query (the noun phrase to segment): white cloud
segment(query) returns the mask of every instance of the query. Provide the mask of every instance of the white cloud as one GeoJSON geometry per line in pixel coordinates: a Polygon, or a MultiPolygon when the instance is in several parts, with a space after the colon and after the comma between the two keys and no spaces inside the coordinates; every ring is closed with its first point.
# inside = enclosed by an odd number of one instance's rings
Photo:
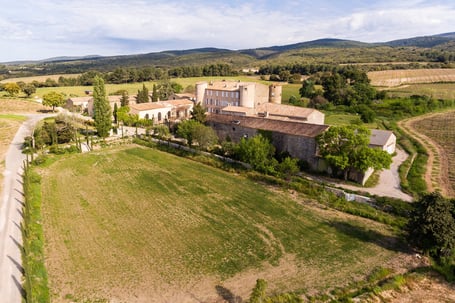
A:
{"type": "Polygon", "coordinates": [[[4,10],[0,16],[0,29],[3,47],[0,51],[0,61],[11,60],[18,56],[24,58],[41,58],[60,55],[74,55],[97,54],[106,55],[157,51],[171,48],[175,49],[203,47],[209,46],[234,49],[250,48],[293,43],[328,37],[343,38],[371,42],[379,42],[402,38],[453,31],[455,27],[455,6],[446,2],[410,0],[401,1],[383,0],[373,5],[360,1],[342,2],[331,0],[309,1],[285,0],[278,3],[264,0],[245,1],[199,0],[181,2],[176,0],[134,0],[130,1],[112,0],[71,1],[44,0],[39,1],[24,0],[8,5],[8,10],[4,10]],[[21,40],[28,43],[18,44],[21,40]]]}

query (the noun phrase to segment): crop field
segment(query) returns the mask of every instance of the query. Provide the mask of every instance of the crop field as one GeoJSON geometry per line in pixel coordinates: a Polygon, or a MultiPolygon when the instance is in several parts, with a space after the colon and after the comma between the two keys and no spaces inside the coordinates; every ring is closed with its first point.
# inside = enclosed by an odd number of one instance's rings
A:
{"type": "Polygon", "coordinates": [[[429,114],[413,120],[409,125],[414,129],[416,133],[420,135],[427,150],[430,150],[430,154],[433,162],[431,176],[433,188],[440,190],[447,196],[451,197],[455,197],[455,115],[455,111],[447,111],[449,112],[429,114]]]}
{"type": "Polygon", "coordinates": [[[53,302],[62,302],[106,300],[118,302],[220,302],[220,289],[247,300],[257,278],[265,278],[269,283],[269,292],[296,291],[306,294],[324,292],[355,280],[364,279],[378,266],[388,266],[404,253],[399,253],[400,244],[391,231],[384,225],[331,210],[323,209],[302,197],[263,186],[246,178],[152,149],[130,146],[123,146],[81,155],[72,155],[57,161],[42,170],[43,220],[45,235],[45,253],[53,302]]]}
{"type": "Polygon", "coordinates": [[[405,85],[398,87],[387,89],[389,95],[393,97],[409,97],[413,95],[423,95],[431,97],[435,99],[455,100],[455,83],[425,83],[421,84],[415,84],[405,85]]]}
{"type": "Polygon", "coordinates": [[[369,72],[368,75],[371,81],[371,84],[375,86],[386,87],[392,87],[404,85],[408,84],[423,83],[434,83],[451,82],[455,82],[455,69],[411,69],[407,70],[390,70],[369,72]]]}

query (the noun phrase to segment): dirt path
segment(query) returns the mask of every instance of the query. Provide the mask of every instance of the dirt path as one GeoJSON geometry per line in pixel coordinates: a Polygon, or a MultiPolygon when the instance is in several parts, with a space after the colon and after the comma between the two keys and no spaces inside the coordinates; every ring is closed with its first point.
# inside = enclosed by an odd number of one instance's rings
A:
{"type": "Polygon", "coordinates": [[[416,139],[421,144],[425,147],[428,157],[424,178],[428,191],[432,192],[439,189],[443,195],[448,196],[453,194],[450,186],[449,175],[449,165],[448,156],[444,149],[437,143],[429,137],[416,130],[415,124],[424,119],[427,119],[442,113],[432,113],[425,115],[416,117],[400,121],[398,125],[409,135],[416,139]],[[438,170],[437,164],[439,162],[439,168],[438,170]]]}
{"type": "Polygon", "coordinates": [[[374,187],[370,188],[364,187],[345,184],[334,184],[336,186],[351,190],[357,191],[366,192],[373,195],[390,197],[399,199],[410,202],[413,201],[413,197],[405,193],[401,190],[400,183],[400,179],[398,171],[399,166],[407,159],[408,155],[403,151],[397,148],[396,153],[397,154],[393,157],[393,161],[389,169],[383,170],[381,171],[379,180],[378,184],[374,187]]]}
{"type": "Polygon", "coordinates": [[[24,202],[22,180],[22,165],[25,158],[21,151],[22,144],[25,136],[30,135],[36,123],[47,115],[35,114],[33,115],[26,115],[30,118],[22,124],[9,147],[8,151],[5,158],[4,183],[2,197],[2,201],[0,205],[0,297],[2,302],[16,303],[20,303],[24,294],[22,287],[22,281],[23,273],[21,253],[22,247],[22,236],[21,232],[22,214],[22,208],[24,202]]]}

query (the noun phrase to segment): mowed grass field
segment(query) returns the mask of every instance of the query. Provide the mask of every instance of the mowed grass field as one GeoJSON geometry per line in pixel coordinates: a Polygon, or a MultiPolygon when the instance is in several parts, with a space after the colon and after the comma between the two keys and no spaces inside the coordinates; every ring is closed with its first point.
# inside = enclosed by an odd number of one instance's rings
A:
{"type": "Polygon", "coordinates": [[[72,155],[58,160],[42,171],[43,221],[45,236],[45,253],[53,302],[108,300],[112,302],[221,302],[220,290],[247,299],[258,277],[268,280],[270,292],[292,291],[297,290],[308,295],[323,292],[359,279],[364,279],[378,266],[386,266],[401,254],[393,249],[399,243],[390,230],[378,223],[322,208],[302,197],[266,187],[243,177],[156,150],[133,146],[123,146],[85,154],[72,155]]]}
{"type": "Polygon", "coordinates": [[[407,84],[424,83],[432,83],[451,82],[455,82],[455,69],[409,69],[407,70],[389,70],[368,72],[368,76],[371,81],[371,84],[375,86],[390,87],[398,86],[407,84]]]}

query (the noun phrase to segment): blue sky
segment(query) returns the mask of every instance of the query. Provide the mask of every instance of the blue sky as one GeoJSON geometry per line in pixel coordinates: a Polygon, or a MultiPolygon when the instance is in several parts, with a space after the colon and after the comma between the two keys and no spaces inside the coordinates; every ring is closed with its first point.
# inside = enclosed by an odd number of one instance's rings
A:
{"type": "Polygon", "coordinates": [[[451,32],[455,31],[455,1],[384,0],[370,1],[353,0],[349,1],[319,0],[283,0],[279,1],[265,0],[194,0],[181,1],[173,0],[93,0],[89,1],[33,0],[0,0],[2,11],[0,15],[0,62],[18,60],[41,59],[59,56],[104,55],[138,54],[166,50],[212,47],[235,49],[242,49],[295,43],[324,38],[337,38],[371,42],[383,42],[397,39],[451,32]]]}

